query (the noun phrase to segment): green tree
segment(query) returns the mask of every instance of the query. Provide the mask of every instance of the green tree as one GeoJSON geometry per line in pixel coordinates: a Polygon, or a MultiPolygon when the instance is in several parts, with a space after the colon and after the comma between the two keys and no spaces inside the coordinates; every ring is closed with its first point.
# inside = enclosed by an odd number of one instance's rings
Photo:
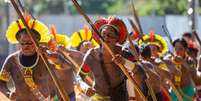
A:
{"type": "MultiPolygon", "coordinates": [[[[139,15],[144,16],[151,15],[155,14],[153,15],[158,15],[162,16],[166,14],[170,14],[183,15],[187,15],[187,11],[189,6],[188,4],[188,0],[135,0],[135,2],[136,8],[139,14],[139,15]]],[[[199,12],[201,13],[201,8],[199,8],[199,12]]],[[[201,2],[199,2],[200,7],[201,6],[201,2]]]]}
{"type": "MultiPolygon", "coordinates": [[[[178,14],[185,15],[187,14],[188,4],[188,0],[134,0],[134,3],[137,11],[140,16],[157,15],[162,16],[166,14],[178,14]]],[[[124,15],[131,14],[130,5],[130,0],[77,0],[80,4],[84,10],[86,12],[89,14],[103,14],[105,15],[110,14],[117,14],[124,15]]],[[[73,14],[78,14],[71,0],[23,0],[25,3],[25,7],[29,9],[31,11],[35,13],[33,14],[39,15],[48,13],[49,14],[62,14],[66,13],[73,14]]],[[[1,2],[5,0],[0,0],[0,7],[2,3],[1,2]]],[[[199,11],[201,14],[201,8],[200,6],[199,11]]],[[[200,3],[201,6],[201,0],[199,3],[200,3]]]]}
{"type": "Polygon", "coordinates": [[[108,7],[107,12],[109,14],[118,14],[123,15],[127,15],[131,12],[129,11],[130,9],[129,4],[129,0],[116,0],[112,5],[108,7]]]}

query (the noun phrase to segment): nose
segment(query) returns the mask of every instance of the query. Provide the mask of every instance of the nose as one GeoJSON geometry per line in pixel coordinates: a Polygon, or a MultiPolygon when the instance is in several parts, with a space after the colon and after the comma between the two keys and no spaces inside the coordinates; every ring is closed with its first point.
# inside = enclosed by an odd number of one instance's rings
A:
{"type": "Polygon", "coordinates": [[[109,37],[110,36],[106,34],[104,35],[103,36],[104,39],[108,39],[109,37]]]}

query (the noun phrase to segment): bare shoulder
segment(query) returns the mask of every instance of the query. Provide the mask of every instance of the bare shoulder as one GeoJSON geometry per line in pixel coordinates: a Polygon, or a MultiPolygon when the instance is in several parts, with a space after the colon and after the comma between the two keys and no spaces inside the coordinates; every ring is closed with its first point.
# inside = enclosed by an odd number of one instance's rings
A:
{"type": "Polygon", "coordinates": [[[98,56],[99,53],[100,55],[100,48],[92,48],[88,50],[85,55],[86,56],[90,57],[90,56],[94,57],[98,56]]]}
{"type": "Polygon", "coordinates": [[[17,55],[18,57],[19,51],[18,51],[16,52],[15,52],[7,56],[3,64],[2,69],[3,70],[4,69],[8,69],[6,70],[11,69],[12,65],[16,60],[17,55]]]}
{"type": "Polygon", "coordinates": [[[89,49],[84,56],[83,61],[84,62],[88,64],[94,63],[96,61],[94,60],[98,60],[99,56],[98,54],[100,53],[100,48],[91,48],[93,49],[89,49]],[[93,61],[94,61],[94,62],[90,62],[93,61]]]}
{"type": "Polygon", "coordinates": [[[17,57],[19,53],[19,51],[12,53],[7,56],[5,60],[5,62],[10,61],[17,57]]]}

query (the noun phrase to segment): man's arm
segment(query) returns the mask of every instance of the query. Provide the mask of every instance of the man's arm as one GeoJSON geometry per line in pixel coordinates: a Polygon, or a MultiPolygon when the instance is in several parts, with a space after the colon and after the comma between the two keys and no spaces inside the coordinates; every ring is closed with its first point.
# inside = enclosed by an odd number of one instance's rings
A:
{"type": "Polygon", "coordinates": [[[10,92],[8,88],[7,87],[6,83],[10,80],[11,77],[10,72],[10,68],[12,64],[9,62],[12,61],[8,58],[7,58],[4,63],[1,69],[0,74],[0,92],[1,92],[8,97],[9,97],[10,92]]]}
{"type": "MultiPolygon", "coordinates": [[[[77,71],[79,70],[81,63],[82,65],[84,55],[80,52],[75,50],[67,49],[64,47],[59,47],[59,51],[57,52],[61,53],[61,54],[63,58],[64,59],[68,62],[66,63],[72,65],[69,67],[73,67],[71,66],[75,67],[74,70],[77,71]]],[[[59,60],[64,61],[62,59],[59,60]]]]}

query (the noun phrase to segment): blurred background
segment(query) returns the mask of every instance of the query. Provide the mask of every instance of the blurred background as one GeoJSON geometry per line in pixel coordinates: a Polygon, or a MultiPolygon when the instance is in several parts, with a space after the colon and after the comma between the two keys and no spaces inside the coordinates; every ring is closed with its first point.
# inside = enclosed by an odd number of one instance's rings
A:
{"type": "MultiPolygon", "coordinates": [[[[133,0],[134,4],[139,16],[143,31],[146,35],[152,29],[155,33],[166,37],[161,27],[162,25],[166,25],[170,33],[172,38],[174,39],[181,36],[185,32],[191,32],[192,29],[196,29],[201,38],[201,18],[199,15],[201,12],[201,1],[197,0],[133,0]]],[[[21,1],[24,8],[30,12],[36,18],[43,22],[47,25],[54,24],[57,28],[58,33],[65,34],[70,37],[73,32],[77,31],[82,28],[86,24],[87,24],[83,17],[79,15],[74,6],[71,0],[18,0],[21,1]]],[[[131,32],[131,27],[127,19],[128,18],[133,18],[130,0],[78,0],[83,9],[90,17],[94,21],[99,17],[106,17],[112,15],[118,16],[124,20],[128,28],[129,32],[131,32]]],[[[15,50],[14,46],[9,44],[5,38],[5,33],[7,28],[10,23],[18,18],[15,11],[12,6],[12,5],[4,1],[8,0],[0,0],[0,59],[0,64],[2,67],[2,63],[7,55],[15,50]]]]}

